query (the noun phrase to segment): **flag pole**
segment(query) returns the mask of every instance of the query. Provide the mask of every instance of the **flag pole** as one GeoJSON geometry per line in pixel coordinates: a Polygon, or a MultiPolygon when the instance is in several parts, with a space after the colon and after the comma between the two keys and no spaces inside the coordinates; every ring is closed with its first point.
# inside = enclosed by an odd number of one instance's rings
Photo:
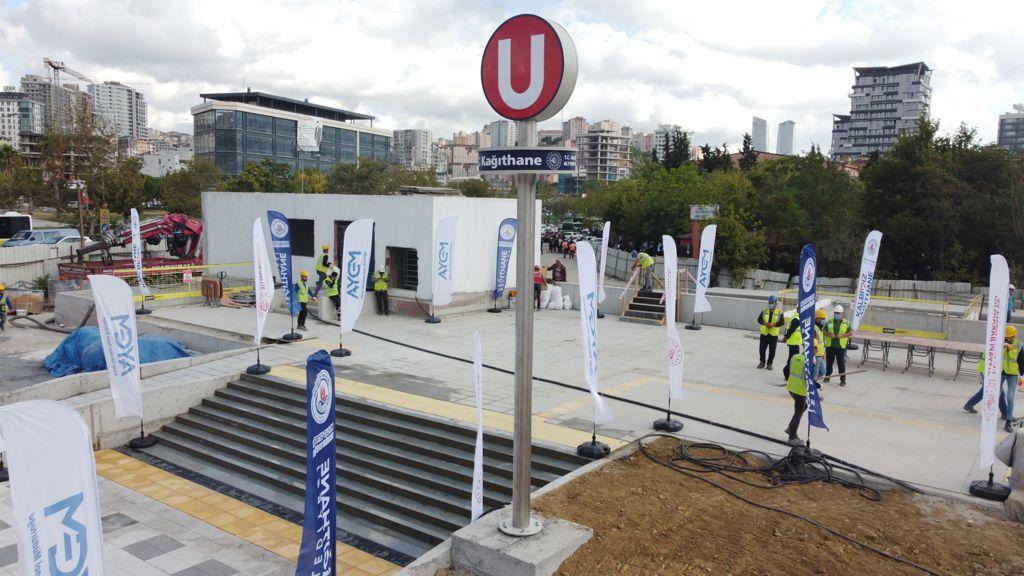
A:
{"type": "Polygon", "coordinates": [[[256,363],[246,368],[246,373],[250,375],[261,375],[269,373],[271,369],[270,366],[262,364],[260,356],[261,348],[261,342],[258,343],[256,352],[257,354],[256,363]]]}
{"type": "Polygon", "coordinates": [[[681,431],[684,427],[683,421],[677,420],[673,420],[671,416],[671,394],[668,399],[667,409],[665,418],[657,420],[653,423],[653,430],[674,433],[681,431]]]}
{"type": "Polygon", "coordinates": [[[333,357],[346,357],[352,354],[351,350],[344,348],[341,335],[339,338],[339,347],[336,349],[330,351],[330,355],[333,357]]]}

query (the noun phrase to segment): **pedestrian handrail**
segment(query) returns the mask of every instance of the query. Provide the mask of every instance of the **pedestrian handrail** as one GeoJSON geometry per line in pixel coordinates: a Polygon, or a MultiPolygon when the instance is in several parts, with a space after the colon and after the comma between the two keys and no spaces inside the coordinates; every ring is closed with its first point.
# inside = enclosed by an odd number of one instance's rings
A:
{"type": "Polygon", "coordinates": [[[632,296],[630,294],[631,289],[636,290],[637,287],[633,284],[638,282],[638,269],[634,269],[621,294],[620,299],[620,316],[624,315],[627,307],[632,300],[632,296]]]}

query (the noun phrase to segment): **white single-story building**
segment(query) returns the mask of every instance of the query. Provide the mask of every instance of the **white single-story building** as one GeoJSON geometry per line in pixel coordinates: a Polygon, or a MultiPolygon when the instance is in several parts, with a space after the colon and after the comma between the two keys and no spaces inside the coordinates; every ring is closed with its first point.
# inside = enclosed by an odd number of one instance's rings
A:
{"type": "MultiPolygon", "coordinates": [[[[266,246],[272,251],[269,231],[266,227],[268,209],[280,212],[289,219],[295,275],[302,270],[308,270],[313,283],[316,279],[314,267],[315,258],[326,243],[332,261],[339,268],[344,232],[350,222],[371,217],[375,223],[372,253],[372,269],[383,263],[391,276],[391,309],[403,313],[421,313],[414,296],[426,307],[432,296],[431,284],[433,244],[438,221],[449,216],[458,216],[458,231],[454,253],[453,302],[445,308],[453,310],[462,306],[490,303],[495,283],[496,257],[499,224],[504,218],[516,218],[516,199],[429,195],[354,195],[218,192],[202,193],[205,263],[211,265],[234,263],[252,261],[251,223],[258,217],[263,220],[266,246]]],[[[540,259],[541,202],[537,200],[535,210],[535,263],[540,259]]],[[[506,289],[515,289],[516,257],[514,248],[509,267],[506,289]]],[[[251,267],[232,267],[228,273],[233,276],[252,275],[251,267]]],[[[372,307],[372,297],[366,301],[372,307]]]]}

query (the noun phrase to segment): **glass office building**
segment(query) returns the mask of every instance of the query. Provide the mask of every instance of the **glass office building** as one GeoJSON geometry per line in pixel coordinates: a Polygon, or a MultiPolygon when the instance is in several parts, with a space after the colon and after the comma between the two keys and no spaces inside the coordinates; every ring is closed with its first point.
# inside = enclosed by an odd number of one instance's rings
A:
{"type": "Polygon", "coordinates": [[[319,169],[326,173],[339,163],[356,163],[358,159],[367,158],[389,162],[392,132],[372,127],[374,117],[293,99],[249,91],[239,93],[201,94],[204,103],[192,108],[194,123],[194,156],[213,161],[224,176],[237,176],[247,163],[268,160],[288,165],[292,169],[319,169]],[[322,136],[318,152],[298,151],[297,130],[300,117],[316,118],[322,122],[322,136]]]}

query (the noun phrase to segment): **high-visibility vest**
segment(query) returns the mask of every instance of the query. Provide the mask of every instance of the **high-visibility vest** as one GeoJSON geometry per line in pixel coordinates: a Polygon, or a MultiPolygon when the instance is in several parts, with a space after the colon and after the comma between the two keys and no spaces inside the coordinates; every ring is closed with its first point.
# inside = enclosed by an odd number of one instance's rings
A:
{"type": "Polygon", "coordinates": [[[324,252],[317,260],[315,266],[315,270],[318,272],[325,273],[330,267],[330,261],[328,253],[324,252]]]}
{"type": "MultiPolygon", "coordinates": [[[[844,334],[849,331],[850,324],[844,319],[840,321],[839,329],[835,331],[835,320],[830,320],[826,322],[825,329],[825,343],[826,347],[831,347],[838,334],[844,334]]],[[[840,348],[846,349],[848,341],[848,337],[838,338],[840,348]]]]}
{"type": "Polygon", "coordinates": [[[773,326],[769,327],[766,324],[777,324],[781,319],[782,315],[782,311],[777,308],[773,309],[767,308],[762,312],[762,320],[766,323],[761,325],[760,332],[763,335],[778,337],[780,330],[780,326],[773,326]]]}
{"type": "Polygon", "coordinates": [[[637,256],[640,266],[644,269],[646,269],[653,265],[655,261],[651,256],[646,253],[642,252],[637,256]]]}
{"type": "Polygon", "coordinates": [[[373,287],[374,291],[388,291],[388,284],[390,280],[390,276],[386,273],[375,272],[375,279],[373,287]]]}
{"type": "Polygon", "coordinates": [[[1019,375],[1019,368],[1018,357],[1022,348],[1017,343],[1015,339],[1009,351],[1004,351],[1003,358],[1003,373],[1009,375],[1019,375]]]}
{"type": "MultiPolygon", "coordinates": [[[[802,346],[802,334],[799,325],[785,341],[788,346],[802,346]]],[[[794,314],[790,321],[791,322],[795,321],[799,324],[799,318],[797,314],[794,314]]]]}
{"type": "Polygon", "coordinates": [[[801,396],[807,396],[807,388],[804,374],[804,370],[806,362],[806,357],[802,354],[796,354],[790,359],[789,370],[789,376],[787,380],[787,389],[788,391],[801,396]]]}
{"type": "Polygon", "coordinates": [[[309,303],[309,290],[307,284],[303,281],[301,281],[296,284],[296,298],[299,303],[309,303]]]}
{"type": "Polygon", "coordinates": [[[338,279],[333,279],[329,277],[325,279],[323,284],[326,290],[327,297],[339,296],[339,284],[338,279]]]}
{"type": "Polygon", "coordinates": [[[825,357],[825,346],[823,336],[823,331],[817,326],[815,326],[816,339],[815,344],[815,355],[818,357],[825,357]]]}
{"type": "Polygon", "coordinates": [[[9,302],[8,298],[4,295],[0,294],[0,313],[6,313],[9,308],[9,302]]]}

